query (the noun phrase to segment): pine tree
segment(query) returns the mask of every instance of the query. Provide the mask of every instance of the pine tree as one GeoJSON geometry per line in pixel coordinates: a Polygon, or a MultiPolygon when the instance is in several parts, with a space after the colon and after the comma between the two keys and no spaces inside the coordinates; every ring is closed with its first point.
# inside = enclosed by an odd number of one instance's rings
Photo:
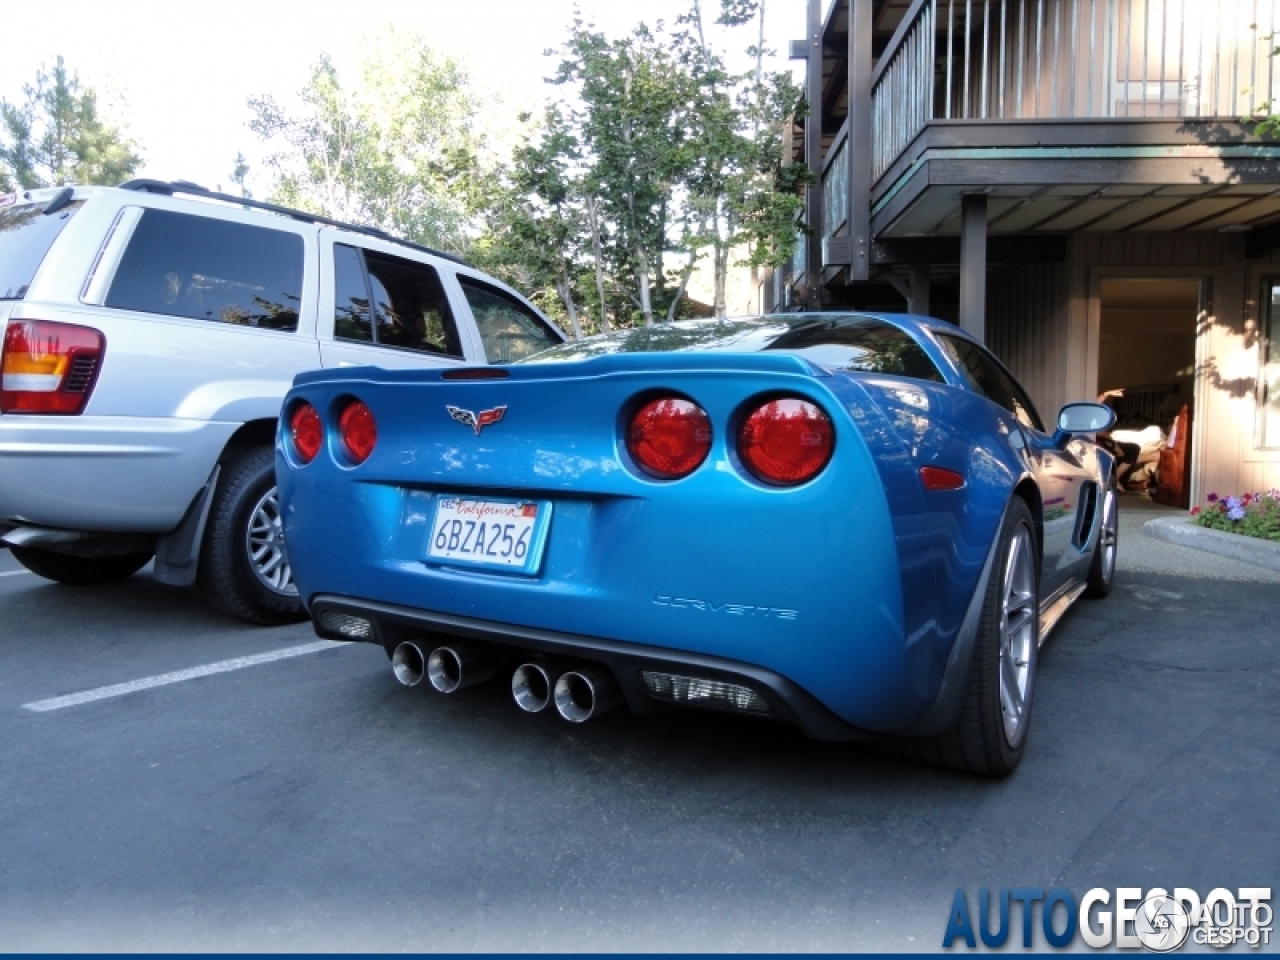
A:
{"type": "Polygon", "coordinates": [[[35,83],[24,86],[25,102],[19,105],[0,100],[0,131],[4,135],[0,148],[0,174],[14,186],[25,189],[62,184],[115,185],[132,176],[141,163],[136,144],[100,116],[97,93],[82,84],[60,56],[51,70],[39,69],[35,83]]]}

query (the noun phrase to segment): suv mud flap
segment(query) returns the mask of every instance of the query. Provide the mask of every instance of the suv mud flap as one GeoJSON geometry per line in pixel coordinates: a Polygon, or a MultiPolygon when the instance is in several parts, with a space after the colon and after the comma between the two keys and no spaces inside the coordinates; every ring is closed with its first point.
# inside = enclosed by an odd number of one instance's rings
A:
{"type": "Polygon", "coordinates": [[[183,587],[192,586],[196,581],[201,544],[221,468],[219,463],[214,468],[206,484],[196,496],[176,529],[158,539],[155,550],[154,577],[159,581],[170,586],[183,587]]]}

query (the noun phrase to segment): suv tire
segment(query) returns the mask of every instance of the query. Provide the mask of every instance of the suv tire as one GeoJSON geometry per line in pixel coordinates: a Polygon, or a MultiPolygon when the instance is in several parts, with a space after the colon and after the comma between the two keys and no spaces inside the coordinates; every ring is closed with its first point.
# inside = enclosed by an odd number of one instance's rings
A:
{"type": "Polygon", "coordinates": [[[84,586],[117,582],[127,579],[148,563],[153,555],[149,553],[137,553],[111,556],[89,557],[58,553],[40,548],[11,546],[9,551],[25,568],[39,576],[68,586],[84,586]]]}
{"type": "Polygon", "coordinates": [[[276,625],[304,620],[307,614],[287,569],[275,495],[274,454],[270,447],[256,447],[243,452],[224,463],[214,495],[200,557],[196,586],[212,605],[231,616],[259,625],[276,625]],[[282,582],[270,583],[271,578],[278,578],[282,564],[286,568],[282,582]]]}

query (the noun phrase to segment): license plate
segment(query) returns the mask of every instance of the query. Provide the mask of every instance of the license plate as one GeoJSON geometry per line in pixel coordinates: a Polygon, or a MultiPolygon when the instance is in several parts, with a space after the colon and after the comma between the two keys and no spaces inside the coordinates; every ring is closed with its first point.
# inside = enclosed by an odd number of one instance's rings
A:
{"type": "Polygon", "coordinates": [[[436,511],[427,548],[427,559],[450,564],[502,569],[534,574],[539,566],[552,505],[546,502],[485,500],[440,496],[436,502],[436,511]]]}

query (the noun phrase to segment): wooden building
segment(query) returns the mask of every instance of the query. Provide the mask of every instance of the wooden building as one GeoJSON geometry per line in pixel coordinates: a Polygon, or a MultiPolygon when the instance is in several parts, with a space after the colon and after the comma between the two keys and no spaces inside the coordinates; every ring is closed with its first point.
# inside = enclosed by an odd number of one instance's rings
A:
{"type": "Polygon", "coordinates": [[[1183,405],[1190,411],[1190,498],[1280,487],[1280,143],[1262,141],[1240,119],[1280,96],[1280,0],[809,0],[809,37],[792,44],[792,57],[807,59],[810,117],[793,127],[791,149],[821,173],[810,188],[805,215],[810,228],[790,265],[767,276],[760,291],[764,310],[839,308],[910,310],[951,320],[987,342],[1025,384],[1048,420],[1064,402],[1123,387],[1122,415],[1168,428],[1183,405]]]}

